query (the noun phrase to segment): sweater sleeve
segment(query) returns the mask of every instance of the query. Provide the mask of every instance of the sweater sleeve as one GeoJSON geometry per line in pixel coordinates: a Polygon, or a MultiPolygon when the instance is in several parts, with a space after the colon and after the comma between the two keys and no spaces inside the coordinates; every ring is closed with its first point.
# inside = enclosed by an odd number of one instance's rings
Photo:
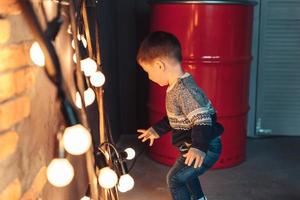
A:
{"type": "Polygon", "coordinates": [[[171,131],[172,128],[171,128],[168,117],[166,116],[164,116],[161,120],[154,124],[152,127],[157,133],[160,137],[161,136],[165,134],[170,131],[171,131]]]}
{"type": "Polygon", "coordinates": [[[179,96],[179,100],[178,102],[183,113],[188,119],[190,124],[192,128],[191,133],[192,147],[196,148],[204,152],[207,152],[209,141],[210,136],[212,132],[212,124],[211,111],[212,107],[211,107],[210,103],[206,97],[201,91],[194,90],[190,91],[186,87],[179,96]]]}

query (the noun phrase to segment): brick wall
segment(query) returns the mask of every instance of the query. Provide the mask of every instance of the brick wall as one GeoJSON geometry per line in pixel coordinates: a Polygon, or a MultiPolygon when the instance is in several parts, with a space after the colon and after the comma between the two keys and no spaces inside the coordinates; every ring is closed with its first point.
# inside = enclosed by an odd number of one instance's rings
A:
{"type": "Polygon", "coordinates": [[[59,108],[60,104],[56,97],[56,88],[50,83],[43,70],[33,65],[29,57],[29,49],[32,42],[32,36],[21,14],[20,8],[15,0],[6,0],[0,2],[0,148],[0,200],[28,199],[79,199],[85,190],[86,184],[85,162],[84,157],[69,157],[75,169],[75,180],[68,186],[64,188],[55,188],[48,183],[46,177],[46,167],[54,156],[55,148],[55,135],[62,120],[62,116],[59,108]]]}

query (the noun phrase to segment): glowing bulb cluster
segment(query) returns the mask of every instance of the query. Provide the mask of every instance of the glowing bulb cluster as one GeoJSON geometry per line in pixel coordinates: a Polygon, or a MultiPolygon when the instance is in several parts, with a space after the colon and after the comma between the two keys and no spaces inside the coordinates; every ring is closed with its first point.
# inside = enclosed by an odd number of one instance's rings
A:
{"type": "Polygon", "coordinates": [[[63,187],[69,184],[72,180],[74,176],[74,171],[73,167],[67,159],[63,158],[57,158],[52,160],[47,169],[47,178],[49,182],[53,185],[57,187],[63,187]]]}
{"type": "Polygon", "coordinates": [[[125,174],[121,176],[119,180],[118,186],[118,190],[121,192],[126,192],[130,190],[134,187],[134,180],[129,174],[125,174]]]}
{"type": "Polygon", "coordinates": [[[31,47],[30,50],[30,55],[31,59],[35,65],[42,67],[45,66],[45,57],[42,50],[40,46],[37,42],[34,42],[31,47]]]}
{"type": "Polygon", "coordinates": [[[108,189],[112,188],[117,184],[118,178],[116,172],[112,170],[112,169],[108,167],[103,167],[105,168],[100,169],[98,179],[98,183],[99,181],[100,186],[106,189],[108,189]]]}
{"type": "Polygon", "coordinates": [[[87,152],[91,145],[92,141],[90,132],[83,126],[79,124],[66,128],[63,135],[63,143],[65,148],[67,152],[73,155],[80,155],[86,152],[87,152]]]}
{"type": "MultiPolygon", "coordinates": [[[[95,95],[94,91],[90,88],[88,88],[88,89],[84,91],[84,94],[85,106],[88,106],[92,104],[95,100],[95,95]]],[[[79,92],[76,92],[75,99],[75,104],[80,110],[82,107],[82,103],[81,98],[79,92]]]]}

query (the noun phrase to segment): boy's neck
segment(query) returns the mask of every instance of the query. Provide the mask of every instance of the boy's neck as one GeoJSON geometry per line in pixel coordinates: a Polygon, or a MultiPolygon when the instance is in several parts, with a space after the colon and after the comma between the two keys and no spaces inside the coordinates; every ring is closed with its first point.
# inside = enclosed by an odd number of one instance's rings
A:
{"type": "Polygon", "coordinates": [[[170,86],[176,83],[179,78],[184,75],[184,71],[182,69],[181,64],[177,64],[179,65],[172,67],[172,69],[173,70],[169,71],[169,76],[168,80],[169,78],[168,82],[169,86],[170,86]]]}

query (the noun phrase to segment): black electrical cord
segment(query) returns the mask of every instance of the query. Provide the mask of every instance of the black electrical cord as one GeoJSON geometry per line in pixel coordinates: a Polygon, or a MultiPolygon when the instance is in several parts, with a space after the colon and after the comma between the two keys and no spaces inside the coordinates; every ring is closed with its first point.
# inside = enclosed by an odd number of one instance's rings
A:
{"type": "MultiPolygon", "coordinates": [[[[43,49],[46,56],[49,60],[49,66],[46,64],[45,69],[46,74],[49,79],[56,87],[58,92],[57,91],[58,96],[61,100],[62,106],[61,108],[64,116],[65,121],[70,125],[74,125],[74,124],[78,123],[78,117],[72,105],[65,95],[65,92],[63,88],[63,81],[59,59],[55,49],[51,40],[43,31],[41,26],[30,2],[25,0],[19,2],[21,6],[22,12],[24,16],[26,21],[33,32],[36,39],[41,45],[42,49],[43,49]]],[[[57,25],[56,28],[59,29],[60,25],[57,25]]],[[[58,8],[59,13],[61,8],[59,6],[58,8]]],[[[56,15],[60,17],[60,14],[56,15]]]]}
{"type": "Polygon", "coordinates": [[[146,151],[148,147],[145,145],[144,146],[141,151],[137,154],[136,155],[131,164],[129,168],[128,167],[128,172],[132,172],[131,171],[135,165],[136,163],[136,162],[141,155],[146,151]]]}

